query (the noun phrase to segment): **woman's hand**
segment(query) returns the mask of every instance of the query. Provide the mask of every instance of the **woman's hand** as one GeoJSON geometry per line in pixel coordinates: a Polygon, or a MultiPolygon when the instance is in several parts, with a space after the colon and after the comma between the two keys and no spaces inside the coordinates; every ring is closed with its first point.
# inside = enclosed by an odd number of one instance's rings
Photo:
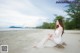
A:
{"type": "Polygon", "coordinates": [[[52,40],[53,35],[52,34],[48,34],[48,39],[51,40],[52,40]]]}

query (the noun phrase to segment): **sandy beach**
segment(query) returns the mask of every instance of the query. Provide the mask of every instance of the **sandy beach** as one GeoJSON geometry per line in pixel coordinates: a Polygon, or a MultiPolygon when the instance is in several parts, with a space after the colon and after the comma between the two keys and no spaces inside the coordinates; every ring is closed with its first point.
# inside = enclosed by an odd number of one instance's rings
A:
{"type": "MultiPolygon", "coordinates": [[[[4,31],[0,31],[0,45],[8,45],[8,53],[80,53],[80,30],[65,30],[65,32],[63,36],[63,39],[66,43],[67,44],[64,49],[55,48],[55,47],[40,48],[34,48],[32,47],[34,43],[35,42],[39,42],[41,40],[50,33],[53,33],[54,31],[55,30],[45,29],[32,29],[28,30],[12,30],[4,31]]],[[[53,44],[49,42],[48,42],[47,44],[53,44]]]]}

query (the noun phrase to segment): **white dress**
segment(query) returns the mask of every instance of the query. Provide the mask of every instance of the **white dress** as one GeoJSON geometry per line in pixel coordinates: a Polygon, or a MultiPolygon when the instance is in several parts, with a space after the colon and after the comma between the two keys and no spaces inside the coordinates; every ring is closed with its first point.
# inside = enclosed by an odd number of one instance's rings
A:
{"type": "MultiPolygon", "coordinates": [[[[62,39],[61,34],[62,36],[62,30],[63,30],[60,26],[59,29],[58,27],[52,35],[54,35],[52,37],[52,41],[56,44],[61,44],[62,43],[62,39]]],[[[49,37],[47,35],[44,39],[39,42],[36,46],[39,48],[43,48],[44,46],[45,41],[46,42],[49,37]]]]}
{"type": "Polygon", "coordinates": [[[62,30],[64,30],[60,27],[56,29],[53,35],[53,41],[57,44],[61,44],[62,43],[62,39],[61,34],[62,36],[62,30]]]}

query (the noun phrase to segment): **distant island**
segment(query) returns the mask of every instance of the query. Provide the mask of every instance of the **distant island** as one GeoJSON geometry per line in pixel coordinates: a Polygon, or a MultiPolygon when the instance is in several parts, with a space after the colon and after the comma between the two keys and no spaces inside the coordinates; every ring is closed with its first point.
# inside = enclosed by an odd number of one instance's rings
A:
{"type": "Polygon", "coordinates": [[[15,26],[11,26],[8,28],[21,28],[23,27],[15,26]]]}

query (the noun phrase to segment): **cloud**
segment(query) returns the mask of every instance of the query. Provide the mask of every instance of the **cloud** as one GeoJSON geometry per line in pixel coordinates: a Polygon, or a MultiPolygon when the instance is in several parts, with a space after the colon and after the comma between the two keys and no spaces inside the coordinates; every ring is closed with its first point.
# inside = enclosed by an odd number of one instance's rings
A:
{"type": "Polygon", "coordinates": [[[52,20],[53,16],[52,18],[53,14],[63,15],[64,16],[67,14],[65,12],[54,5],[55,6],[52,6],[53,4],[49,2],[47,1],[49,0],[0,0],[0,26],[10,26],[14,25],[18,26],[22,26],[26,27],[24,26],[31,27],[35,27],[42,24],[44,22],[51,22],[53,19],[52,20]]]}
{"type": "Polygon", "coordinates": [[[41,23],[45,21],[46,23],[46,18],[45,17],[37,16],[31,16],[25,15],[16,11],[3,9],[0,9],[1,10],[3,10],[1,11],[5,13],[1,13],[0,16],[1,17],[0,20],[0,22],[1,20],[0,25],[4,26],[8,25],[7,26],[13,25],[22,26],[26,27],[24,26],[31,27],[36,27],[39,23],[43,24],[41,23]],[[40,20],[41,20],[41,21],[40,22],[40,20]]]}
{"type": "Polygon", "coordinates": [[[44,12],[45,12],[44,15],[48,17],[49,23],[51,20],[52,22],[55,17],[54,14],[60,15],[66,17],[68,17],[67,13],[64,11],[66,9],[65,5],[66,7],[66,4],[56,4],[56,0],[32,0],[32,3],[44,12]]]}
{"type": "Polygon", "coordinates": [[[46,21],[45,17],[41,16],[36,15],[38,16],[32,15],[27,15],[23,13],[22,13],[18,10],[22,10],[27,9],[24,11],[28,11],[28,13],[31,12],[29,13],[34,13],[35,15],[35,12],[39,14],[40,13],[41,13],[39,9],[32,4],[27,0],[27,3],[26,4],[22,2],[17,1],[13,1],[7,0],[8,1],[5,0],[4,3],[0,3],[0,8],[1,6],[0,11],[0,26],[9,26],[13,25],[22,26],[26,27],[24,26],[31,27],[37,27],[35,26],[39,25],[40,22],[40,24],[45,21],[46,21]],[[40,21],[41,20],[43,21],[40,21]]]}
{"type": "Polygon", "coordinates": [[[4,25],[4,26],[8,25],[7,26],[13,25],[18,26],[22,26],[26,27],[24,26],[31,27],[35,27],[40,23],[41,24],[45,21],[46,23],[46,19],[42,19],[45,17],[33,16],[27,16],[20,18],[19,16],[18,18],[14,17],[16,18],[12,17],[13,18],[10,17],[6,18],[8,17],[0,19],[3,21],[0,21],[0,25],[4,25]],[[4,21],[5,21],[5,22],[4,23],[4,21]],[[7,25],[5,25],[5,24],[6,24],[7,25]]]}
{"type": "Polygon", "coordinates": [[[25,15],[21,13],[20,13],[17,11],[12,10],[0,9],[1,10],[3,10],[1,11],[5,13],[0,13],[0,18],[1,16],[0,20],[1,22],[0,23],[4,22],[2,23],[4,24],[0,24],[0,25],[4,25],[5,27],[5,24],[9,26],[12,25],[24,26],[31,27],[36,27],[38,23],[39,25],[39,21],[40,22],[42,23],[43,22],[45,21],[46,23],[46,21],[45,17],[37,16],[31,16],[25,15]],[[40,21],[41,20],[42,20],[42,22],[40,21]]]}

